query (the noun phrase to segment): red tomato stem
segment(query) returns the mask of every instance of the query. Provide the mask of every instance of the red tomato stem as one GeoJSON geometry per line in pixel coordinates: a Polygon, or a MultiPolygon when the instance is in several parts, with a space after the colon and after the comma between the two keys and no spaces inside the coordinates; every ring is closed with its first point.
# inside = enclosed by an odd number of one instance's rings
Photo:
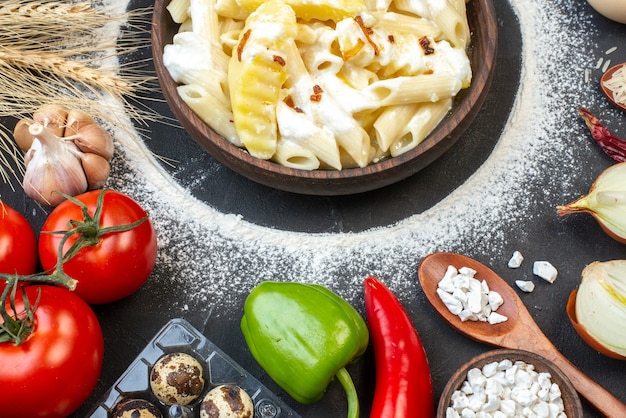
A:
{"type": "Polygon", "coordinates": [[[41,297],[41,293],[39,290],[35,303],[31,306],[29,299],[23,287],[20,287],[24,308],[23,314],[17,311],[15,305],[15,297],[18,286],[18,281],[14,280],[13,285],[6,285],[0,300],[2,307],[0,310],[0,316],[3,320],[0,324],[0,343],[13,342],[16,346],[21,344],[24,339],[34,330],[34,313],[41,297]],[[7,304],[11,307],[12,314],[9,314],[6,307],[7,301],[11,302],[7,304]]]}
{"type": "Polygon", "coordinates": [[[106,227],[101,227],[101,216],[103,208],[106,189],[102,189],[98,196],[95,210],[93,217],[89,212],[89,208],[81,201],[69,195],[61,194],[68,200],[80,207],[83,215],[83,221],[73,220],[68,221],[68,230],[58,231],[42,231],[42,233],[64,235],[58,247],[58,252],[56,270],[63,272],[63,264],[71,259],[83,248],[97,245],[102,237],[107,234],[127,231],[136,228],[148,219],[147,215],[140,219],[131,223],[106,227]],[[75,235],[79,236],[67,251],[63,254],[63,250],[66,240],[75,235]]]}
{"type": "Polygon", "coordinates": [[[157,252],[156,232],[149,218],[149,213],[128,195],[108,189],[90,191],[74,197],[69,197],[53,210],[42,227],[38,242],[39,258],[44,270],[53,274],[66,275],[78,281],[74,292],[89,304],[99,304],[108,303],[128,296],[139,289],[148,278],[156,262],[157,252]]]}
{"type": "Polygon", "coordinates": [[[365,308],[374,350],[376,369],[376,388],[370,418],[388,418],[403,417],[430,418],[435,416],[434,407],[434,398],[430,370],[426,354],[418,334],[409,316],[396,296],[381,282],[377,278],[370,276],[364,280],[364,290],[365,308]]]}

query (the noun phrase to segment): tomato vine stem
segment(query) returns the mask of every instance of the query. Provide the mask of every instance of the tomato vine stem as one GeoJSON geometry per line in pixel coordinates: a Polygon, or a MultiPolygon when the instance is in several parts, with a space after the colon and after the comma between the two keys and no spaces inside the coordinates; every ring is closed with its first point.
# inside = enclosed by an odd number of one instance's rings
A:
{"type": "Polygon", "coordinates": [[[54,269],[29,275],[23,275],[0,273],[0,279],[6,282],[0,298],[0,343],[12,341],[18,346],[33,329],[34,325],[34,313],[39,301],[39,296],[32,306],[29,301],[23,286],[18,286],[20,282],[35,283],[44,283],[63,286],[72,292],[76,288],[78,281],[72,278],[65,273],[63,266],[83,248],[97,245],[103,235],[127,231],[137,227],[148,219],[148,215],[132,223],[107,227],[102,227],[100,223],[102,214],[106,189],[103,189],[98,196],[96,208],[93,216],[89,214],[89,210],[85,204],[71,196],[58,192],[71,202],[81,207],[83,220],[69,220],[67,230],[44,232],[50,234],[62,234],[57,253],[57,261],[54,269]],[[15,305],[15,297],[18,288],[22,293],[24,307],[22,312],[17,312],[15,305]],[[77,238],[65,253],[63,250],[68,239],[77,235],[77,238]]]}

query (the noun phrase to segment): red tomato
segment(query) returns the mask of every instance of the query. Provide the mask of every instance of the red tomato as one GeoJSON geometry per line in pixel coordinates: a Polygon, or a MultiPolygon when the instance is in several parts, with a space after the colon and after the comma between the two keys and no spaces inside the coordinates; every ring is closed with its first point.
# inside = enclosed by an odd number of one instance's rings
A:
{"type": "MultiPolygon", "coordinates": [[[[64,273],[78,281],[75,293],[92,305],[112,302],[128,296],[139,289],[148,278],[155,264],[157,251],[156,231],[148,219],[136,227],[120,232],[111,232],[101,235],[93,246],[87,246],[78,251],[74,257],[64,263],[64,273]]],[[[67,199],[59,205],[50,213],[43,226],[39,239],[39,253],[41,264],[45,270],[52,269],[56,265],[58,249],[63,234],[47,234],[46,231],[68,231],[68,222],[85,220],[80,206],[67,199]]],[[[105,192],[99,227],[110,227],[130,224],[147,216],[146,212],[136,201],[122,193],[109,190],[105,192]]],[[[95,190],[74,197],[87,207],[91,218],[96,210],[98,197],[103,191],[95,190]]],[[[63,249],[64,254],[76,240],[79,234],[75,234],[66,241],[63,249]]]]}
{"type": "MultiPolygon", "coordinates": [[[[4,203],[0,202],[0,273],[27,275],[35,273],[37,261],[37,244],[35,234],[30,224],[21,214],[4,203]]],[[[3,287],[0,280],[0,289],[3,287]]]]}
{"type": "MultiPolygon", "coordinates": [[[[87,400],[97,383],[101,371],[104,349],[102,332],[97,318],[89,306],[77,296],[64,288],[50,285],[26,286],[26,293],[32,305],[38,297],[38,288],[42,291],[39,304],[34,313],[34,330],[18,347],[12,342],[0,342],[0,418],[66,417],[77,409],[87,400]]],[[[22,294],[18,291],[16,295],[16,307],[18,311],[23,309],[22,294]]]]}

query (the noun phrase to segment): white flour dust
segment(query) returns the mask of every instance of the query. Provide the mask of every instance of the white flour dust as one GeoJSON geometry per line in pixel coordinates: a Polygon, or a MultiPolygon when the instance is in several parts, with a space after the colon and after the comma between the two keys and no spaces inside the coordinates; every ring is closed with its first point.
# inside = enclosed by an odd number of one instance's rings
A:
{"type": "Polygon", "coordinates": [[[493,153],[474,175],[444,200],[426,212],[409,217],[395,224],[358,233],[316,234],[289,232],[254,225],[233,214],[220,213],[197,199],[176,183],[154,159],[141,140],[120,139],[125,149],[123,167],[114,167],[111,186],[129,194],[149,210],[158,233],[159,257],[152,285],[176,289],[184,294],[182,305],[218,305],[215,314],[228,310],[233,299],[247,293],[260,280],[274,279],[317,282],[336,290],[350,301],[361,299],[363,278],[371,274],[379,276],[402,299],[416,296],[416,268],[422,257],[434,251],[470,248],[477,253],[490,254],[505,263],[510,254],[501,254],[509,231],[517,225],[531,207],[541,201],[578,193],[571,190],[569,178],[575,178],[577,170],[571,150],[589,145],[576,122],[575,107],[589,102],[597,93],[592,82],[585,81],[585,73],[594,75],[598,54],[585,32],[591,29],[586,16],[566,10],[577,7],[566,0],[510,0],[520,22],[523,42],[523,66],[520,87],[511,115],[493,153]],[[573,14],[582,21],[571,24],[573,14]],[[544,185],[541,193],[534,193],[538,185],[544,185]],[[563,100],[568,106],[558,106],[563,100]]]}

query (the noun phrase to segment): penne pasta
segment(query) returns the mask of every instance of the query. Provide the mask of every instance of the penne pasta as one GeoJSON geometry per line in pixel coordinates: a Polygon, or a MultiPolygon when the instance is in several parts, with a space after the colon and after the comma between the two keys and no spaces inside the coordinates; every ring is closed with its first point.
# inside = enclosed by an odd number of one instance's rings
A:
{"type": "Polygon", "coordinates": [[[320,168],[320,163],[314,153],[304,147],[299,143],[292,142],[289,138],[286,138],[277,144],[276,150],[273,156],[273,160],[284,166],[292,168],[307,170],[314,170],[320,168]]]}
{"type": "Polygon", "coordinates": [[[190,0],[189,13],[192,18],[192,31],[209,41],[216,44],[219,37],[219,31],[218,16],[215,7],[215,0],[190,0]]]}
{"type": "MultiPolygon", "coordinates": [[[[334,0],[331,2],[327,2],[312,0],[283,0],[285,4],[292,8],[298,18],[308,21],[313,20],[318,20],[323,21],[330,20],[336,22],[345,18],[351,18],[360,13],[366,11],[365,3],[361,0],[334,0]]],[[[239,0],[240,5],[250,11],[256,10],[266,0],[239,0]]]]}
{"type": "Polygon", "coordinates": [[[450,2],[450,0],[445,0],[445,7],[435,6],[437,7],[431,7],[432,19],[453,46],[465,50],[470,41],[470,34],[469,27],[466,15],[459,13],[455,7],[450,2]]]}
{"type": "Polygon", "coordinates": [[[186,84],[197,84],[208,90],[215,89],[223,90],[226,84],[228,65],[228,58],[221,49],[217,49],[208,41],[193,32],[184,32],[174,35],[174,43],[164,46],[163,61],[171,76],[177,83],[186,84]]]}
{"type": "Polygon", "coordinates": [[[189,18],[189,14],[190,0],[172,0],[166,7],[171,16],[173,21],[180,24],[184,22],[189,18]]]}
{"type": "Polygon", "coordinates": [[[382,151],[388,151],[392,144],[403,136],[403,132],[410,121],[417,111],[419,104],[408,104],[389,106],[385,108],[373,124],[378,145],[382,151]]]}
{"type": "Polygon", "coordinates": [[[380,80],[372,84],[364,89],[364,93],[380,106],[387,106],[407,104],[412,103],[435,102],[439,100],[454,97],[461,88],[461,83],[456,77],[447,75],[442,76],[434,75],[420,75],[409,77],[397,77],[392,79],[380,80]]]}
{"type": "Polygon", "coordinates": [[[210,90],[208,91],[201,86],[192,84],[177,86],[177,91],[183,100],[192,110],[201,119],[206,123],[211,125],[214,130],[230,142],[239,147],[244,145],[239,139],[234,125],[232,112],[229,105],[225,104],[221,98],[213,96],[210,90]]]}
{"type": "Polygon", "coordinates": [[[452,103],[451,99],[447,99],[432,103],[427,103],[419,105],[418,109],[409,122],[404,128],[404,134],[394,141],[389,149],[391,156],[397,156],[403,154],[419,145],[439,123],[450,109],[452,103]]]}
{"type": "Polygon", "coordinates": [[[236,0],[216,0],[215,7],[215,11],[219,16],[233,19],[243,21],[249,16],[250,12],[246,9],[242,8],[236,0]]]}
{"type": "Polygon", "coordinates": [[[376,19],[376,27],[383,29],[390,33],[409,34],[413,34],[421,36],[426,36],[434,39],[440,37],[442,33],[441,29],[431,20],[413,15],[393,12],[373,12],[372,14],[376,19]]]}
{"type": "MultiPolygon", "coordinates": [[[[297,111],[282,101],[277,104],[277,120],[281,138],[293,144],[297,144],[301,148],[315,156],[318,161],[318,167],[321,161],[325,167],[329,167],[335,169],[341,169],[341,165],[338,146],[333,134],[329,130],[319,126],[303,113],[297,111]]],[[[282,140],[277,143],[280,148],[282,140]]],[[[290,148],[294,153],[294,148],[290,148]]]]}

